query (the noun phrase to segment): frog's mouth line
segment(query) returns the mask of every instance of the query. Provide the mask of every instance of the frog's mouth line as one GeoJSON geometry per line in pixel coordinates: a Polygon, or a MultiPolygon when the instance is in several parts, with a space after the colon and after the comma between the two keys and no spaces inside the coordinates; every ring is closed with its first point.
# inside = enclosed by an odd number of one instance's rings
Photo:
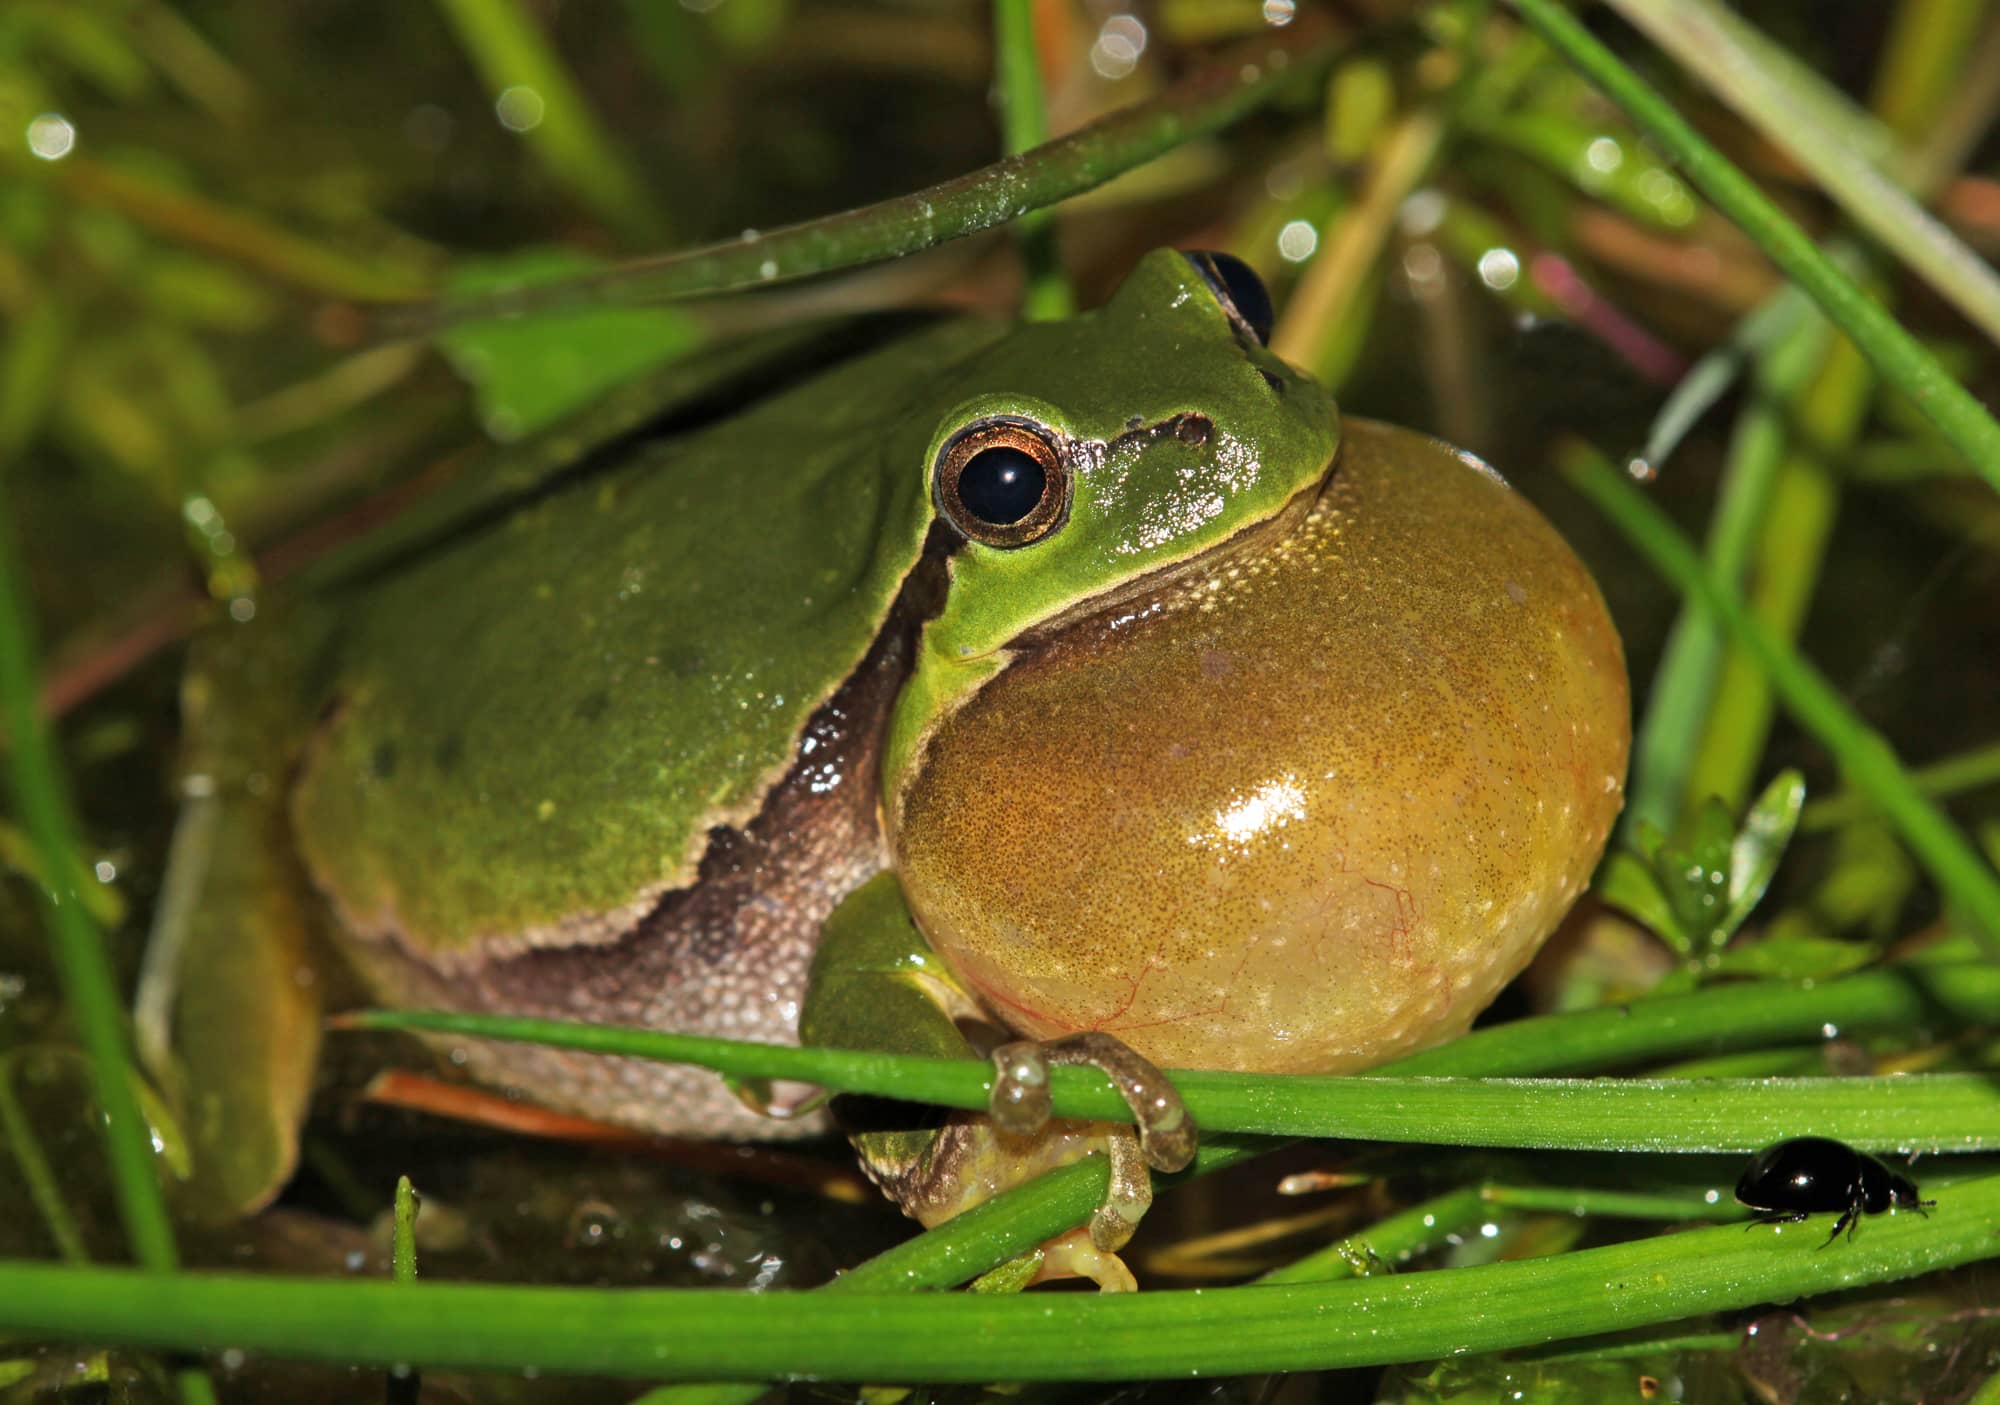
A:
{"type": "Polygon", "coordinates": [[[1265,550],[1294,533],[1338,474],[1344,438],[1321,472],[1284,503],[1275,513],[1188,557],[1158,566],[1113,589],[1040,621],[1007,641],[999,651],[1008,655],[1035,651],[1076,628],[1099,624],[1114,628],[1133,621],[1124,618],[1133,602],[1156,596],[1182,579],[1204,577],[1220,562],[1246,550],[1265,550]]]}

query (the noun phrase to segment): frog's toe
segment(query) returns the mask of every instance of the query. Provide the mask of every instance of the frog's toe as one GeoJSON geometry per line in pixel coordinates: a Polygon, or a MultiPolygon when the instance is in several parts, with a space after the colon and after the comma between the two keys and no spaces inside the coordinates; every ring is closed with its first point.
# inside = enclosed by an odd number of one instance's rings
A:
{"type": "Polygon", "coordinates": [[[991,1055],[996,1074],[990,1110],[995,1124],[1007,1134],[1033,1136],[1047,1123],[1050,1109],[1049,1068],[1059,1064],[1088,1065],[1106,1074],[1134,1114],[1136,1127],[1108,1126],[1105,1133],[1109,1172],[1106,1196],[1092,1215],[1088,1233],[1096,1250],[1109,1255],[1127,1243],[1152,1202],[1149,1168],[1175,1172],[1190,1163],[1196,1147],[1196,1130],[1177,1092],[1159,1069],[1114,1036],[1091,1030],[1044,1043],[1018,1041],[999,1046],[991,1055]]]}
{"type": "Polygon", "coordinates": [[[1122,1248],[1131,1238],[1153,1199],[1148,1167],[1139,1139],[1130,1129],[1116,1126],[1107,1128],[1105,1137],[1109,1168],[1106,1196],[1093,1213],[1089,1228],[1090,1239],[1097,1249],[1109,1253],[1122,1248]]]}
{"type": "Polygon", "coordinates": [[[995,1125],[1003,1131],[1018,1136],[1033,1136],[1044,1127],[1050,1118],[1049,1061],[1042,1045],[1032,1041],[1023,1040],[1003,1044],[992,1050],[991,1059],[995,1074],[989,1107],[995,1125]]]}
{"type": "Polygon", "coordinates": [[[1050,1108],[1048,1068],[1060,1065],[1092,1066],[1107,1076],[1133,1113],[1144,1164],[1161,1171],[1179,1171],[1192,1161],[1197,1145],[1197,1131],[1180,1097],[1162,1071],[1115,1036],[1099,1031],[1085,1031],[1047,1042],[1017,1041],[1001,1045],[991,1053],[996,1077],[990,1106],[994,1121],[1004,1130],[1024,1136],[1034,1133],[1048,1120],[1050,1108]]]}
{"type": "Polygon", "coordinates": [[[1093,1281],[1101,1292],[1134,1292],[1138,1286],[1134,1276],[1118,1255],[1097,1243],[1094,1224],[1091,1231],[1075,1230],[1045,1243],[1039,1250],[1040,1264],[1027,1286],[1071,1278],[1081,1278],[1093,1281]]]}

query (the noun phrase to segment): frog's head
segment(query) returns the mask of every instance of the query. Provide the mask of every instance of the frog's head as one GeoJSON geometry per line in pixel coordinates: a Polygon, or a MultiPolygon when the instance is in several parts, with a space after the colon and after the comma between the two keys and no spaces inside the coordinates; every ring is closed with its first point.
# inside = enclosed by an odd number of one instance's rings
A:
{"type": "Polygon", "coordinates": [[[1628,733],[1622,656],[1593,583],[1553,531],[1485,467],[1427,438],[1363,422],[1343,427],[1326,392],[1266,349],[1255,278],[1229,262],[1162,251],[1144,259],[1111,302],[1086,318],[1022,328],[955,370],[923,462],[938,515],[961,534],[947,593],[896,710],[884,763],[885,823],[910,907],[932,942],[1000,1018],[1035,1036],[1104,1028],[1167,1065],[1327,1070],[1364,1065],[1462,1029],[1550,930],[1589,874],[1617,808],[1628,733]]]}
{"type": "Polygon", "coordinates": [[[927,633],[927,647],[980,677],[1012,641],[1081,610],[1101,610],[1124,591],[1279,515],[1324,474],[1339,441],[1339,414],[1324,390],[1268,351],[1269,301],[1252,271],[1227,256],[1161,251],[1145,257],[1106,306],[1075,320],[1026,325],[954,372],[950,383],[968,392],[939,418],[924,457],[934,508],[966,540],[953,557],[949,602],[927,633]]]}
{"type": "Polygon", "coordinates": [[[1252,271],[1226,256],[1160,250],[1142,260],[1107,305],[1074,320],[1026,325],[953,370],[923,459],[935,510],[963,539],[952,556],[946,604],[924,633],[924,657],[897,713],[888,769],[901,772],[941,720],[1010,662],[1020,646],[1176,573],[1207,552],[1300,510],[1331,463],[1339,441],[1339,412],[1322,388],[1268,351],[1269,300],[1252,271]]]}

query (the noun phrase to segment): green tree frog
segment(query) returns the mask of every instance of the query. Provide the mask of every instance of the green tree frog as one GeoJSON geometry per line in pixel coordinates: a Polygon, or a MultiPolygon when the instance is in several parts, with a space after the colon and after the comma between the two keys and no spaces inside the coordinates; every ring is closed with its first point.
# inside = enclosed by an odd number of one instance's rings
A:
{"type": "MultiPolygon", "coordinates": [[[[1422,434],[1341,416],[1325,391],[1264,347],[1260,292],[1232,261],[1161,250],[1143,259],[1109,303],[1077,319],[1010,328],[973,318],[791,341],[631,386],[320,566],[305,585],[200,648],[186,688],[191,785],[210,817],[174,1017],[193,1129],[221,1194],[250,1202],[282,1178],[309,1081],[317,994],[301,955],[320,924],[380,1000],[793,1041],[805,1006],[812,1038],[946,1049],[983,1024],[1035,1121],[1036,1044],[1105,1067],[1154,1117],[1146,1156],[1169,1165],[1191,1145],[1151,1065],[1275,1071],[1352,1071],[1458,1034],[1530,957],[1584,886],[1620,805],[1629,711],[1620,645],[1591,578],[1552,529],[1483,464],[1422,434]]],[[[816,1129],[762,1119],[702,1070],[468,1041],[471,1071],[559,1108],[662,1133],[761,1138],[816,1129]]],[[[1006,1118],[981,1149],[876,1145],[878,1178],[927,1219],[978,1198],[990,1156],[1027,1146],[1006,1118]]],[[[1098,1248],[1115,1248],[1144,1198],[1131,1187],[1093,1223],[1098,1248]]]]}

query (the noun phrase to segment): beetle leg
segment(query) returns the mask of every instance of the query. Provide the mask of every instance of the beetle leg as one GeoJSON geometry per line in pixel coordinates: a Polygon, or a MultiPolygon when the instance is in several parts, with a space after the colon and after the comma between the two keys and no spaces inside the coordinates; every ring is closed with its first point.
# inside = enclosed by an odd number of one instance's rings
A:
{"type": "Polygon", "coordinates": [[[1809,1218],[1808,1213],[1803,1211],[1784,1212],[1780,1211],[1770,1211],[1759,1214],[1745,1226],[1746,1231],[1761,1226],[1781,1225],[1801,1222],[1809,1218]]]}

